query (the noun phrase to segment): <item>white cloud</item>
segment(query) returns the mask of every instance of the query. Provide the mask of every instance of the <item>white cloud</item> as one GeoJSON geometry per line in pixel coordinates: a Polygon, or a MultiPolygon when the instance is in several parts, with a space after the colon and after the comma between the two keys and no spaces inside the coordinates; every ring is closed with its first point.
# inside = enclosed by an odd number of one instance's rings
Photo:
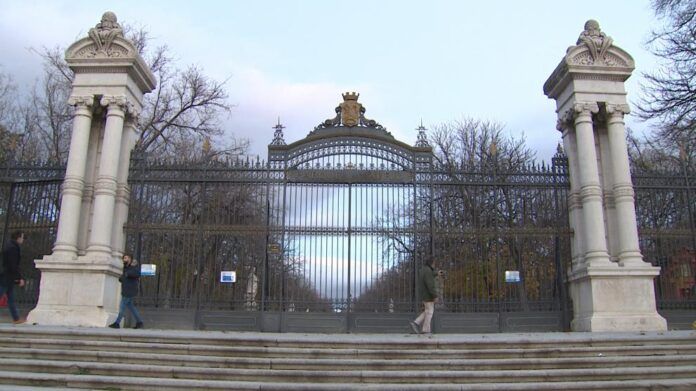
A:
{"type": "Polygon", "coordinates": [[[239,138],[245,138],[251,140],[250,153],[265,158],[267,144],[271,142],[273,137],[273,128],[279,117],[281,122],[286,128],[284,132],[286,142],[290,143],[303,138],[319,123],[334,116],[334,109],[342,100],[341,93],[350,90],[369,91],[368,86],[343,86],[333,83],[305,83],[276,80],[257,69],[246,68],[237,70],[229,81],[230,101],[236,105],[225,125],[228,132],[239,138]]]}

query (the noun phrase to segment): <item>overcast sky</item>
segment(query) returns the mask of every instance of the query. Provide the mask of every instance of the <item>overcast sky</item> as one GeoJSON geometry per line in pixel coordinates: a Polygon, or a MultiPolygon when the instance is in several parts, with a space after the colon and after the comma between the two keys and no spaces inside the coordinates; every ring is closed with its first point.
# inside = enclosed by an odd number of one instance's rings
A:
{"type": "MultiPolygon", "coordinates": [[[[657,24],[647,0],[521,1],[288,1],[18,1],[0,0],[0,67],[24,87],[31,86],[41,73],[41,59],[28,49],[69,45],[96,24],[105,10],[115,11],[121,23],[146,27],[155,38],[154,45],[168,44],[180,65],[196,64],[211,77],[227,81],[231,104],[236,105],[224,126],[231,134],[251,139],[251,153],[266,157],[266,145],[271,141],[277,116],[286,127],[285,140],[291,142],[300,139],[326,118],[332,117],[344,91],[358,91],[367,116],[378,121],[402,141],[413,144],[421,117],[426,127],[468,116],[500,121],[512,135],[524,134],[539,159],[549,160],[561,138],[555,128],[554,103],[543,95],[542,85],[563,56],[567,47],[574,44],[587,19],[597,19],[603,31],[635,58],[637,68],[627,85],[630,101],[638,97],[641,73],[655,68],[655,60],[643,47],[650,30],[657,24]]],[[[628,125],[640,131],[646,126],[629,117],[628,125]]]]}

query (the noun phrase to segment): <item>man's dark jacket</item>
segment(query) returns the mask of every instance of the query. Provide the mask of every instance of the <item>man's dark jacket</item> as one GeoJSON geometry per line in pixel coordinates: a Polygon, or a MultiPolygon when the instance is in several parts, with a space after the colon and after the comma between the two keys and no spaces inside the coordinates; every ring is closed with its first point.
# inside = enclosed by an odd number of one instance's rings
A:
{"type": "Polygon", "coordinates": [[[120,278],[122,290],[121,292],[122,296],[130,298],[134,297],[138,294],[139,280],[141,274],[140,270],[140,266],[137,261],[133,260],[130,265],[124,267],[123,276],[120,278]]]}
{"type": "Polygon", "coordinates": [[[1,282],[5,286],[9,286],[16,283],[23,278],[20,271],[21,249],[19,244],[11,240],[3,250],[2,255],[3,268],[1,282]]]}
{"type": "Polygon", "coordinates": [[[437,297],[437,292],[436,288],[435,277],[437,273],[435,269],[430,266],[426,264],[421,269],[419,277],[419,291],[421,300],[425,302],[433,302],[437,297]]]}

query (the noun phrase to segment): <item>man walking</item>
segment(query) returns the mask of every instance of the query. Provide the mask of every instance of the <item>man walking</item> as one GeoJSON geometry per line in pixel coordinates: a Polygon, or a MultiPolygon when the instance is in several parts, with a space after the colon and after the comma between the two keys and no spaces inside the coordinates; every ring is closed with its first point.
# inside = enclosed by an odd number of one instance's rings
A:
{"type": "Polygon", "coordinates": [[[109,325],[110,328],[120,328],[120,323],[125,314],[125,309],[128,308],[135,318],[136,322],[135,329],[144,328],[144,324],[133,302],[134,297],[137,296],[140,276],[141,275],[140,266],[136,260],[129,254],[124,254],[122,260],[123,260],[124,268],[123,274],[119,279],[121,283],[121,300],[118,314],[115,322],[109,325]]]}
{"type": "Polygon", "coordinates": [[[11,238],[9,242],[4,248],[2,254],[3,271],[0,277],[0,296],[6,293],[7,297],[8,308],[12,317],[14,324],[20,324],[25,323],[25,319],[20,319],[16,305],[14,295],[14,284],[24,288],[25,282],[20,272],[21,250],[21,246],[24,241],[24,233],[21,231],[16,231],[11,234],[11,238]]]}
{"type": "Polygon", "coordinates": [[[431,334],[431,322],[434,311],[434,303],[438,296],[436,286],[435,280],[437,273],[435,269],[435,261],[432,257],[427,259],[419,274],[418,285],[420,297],[424,305],[424,309],[415,320],[409,322],[412,329],[415,333],[431,334]]]}

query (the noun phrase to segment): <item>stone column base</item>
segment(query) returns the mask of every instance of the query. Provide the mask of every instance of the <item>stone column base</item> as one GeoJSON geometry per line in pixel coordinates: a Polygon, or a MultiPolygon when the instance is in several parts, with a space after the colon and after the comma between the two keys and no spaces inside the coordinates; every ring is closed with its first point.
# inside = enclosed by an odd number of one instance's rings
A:
{"type": "Polygon", "coordinates": [[[40,260],[35,261],[37,268],[41,270],[40,294],[37,306],[29,314],[27,320],[29,324],[70,326],[104,327],[111,323],[117,315],[120,296],[120,285],[118,278],[122,272],[122,266],[120,261],[111,259],[89,259],[87,255],[76,260],[60,259],[49,255],[40,260]]]}
{"type": "Polygon", "coordinates": [[[660,268],[645,264],[637,266],[620,266],[616,264],[609,264],[601,267],[591,266],[569,274],[570,289],[574,310],[574,318],[571,323],[571,330],[576,331],[605,332],[636,331],[667,331],[667,321],[657,313],[656,306],[653,280],[659,273],[660,268]]]}

